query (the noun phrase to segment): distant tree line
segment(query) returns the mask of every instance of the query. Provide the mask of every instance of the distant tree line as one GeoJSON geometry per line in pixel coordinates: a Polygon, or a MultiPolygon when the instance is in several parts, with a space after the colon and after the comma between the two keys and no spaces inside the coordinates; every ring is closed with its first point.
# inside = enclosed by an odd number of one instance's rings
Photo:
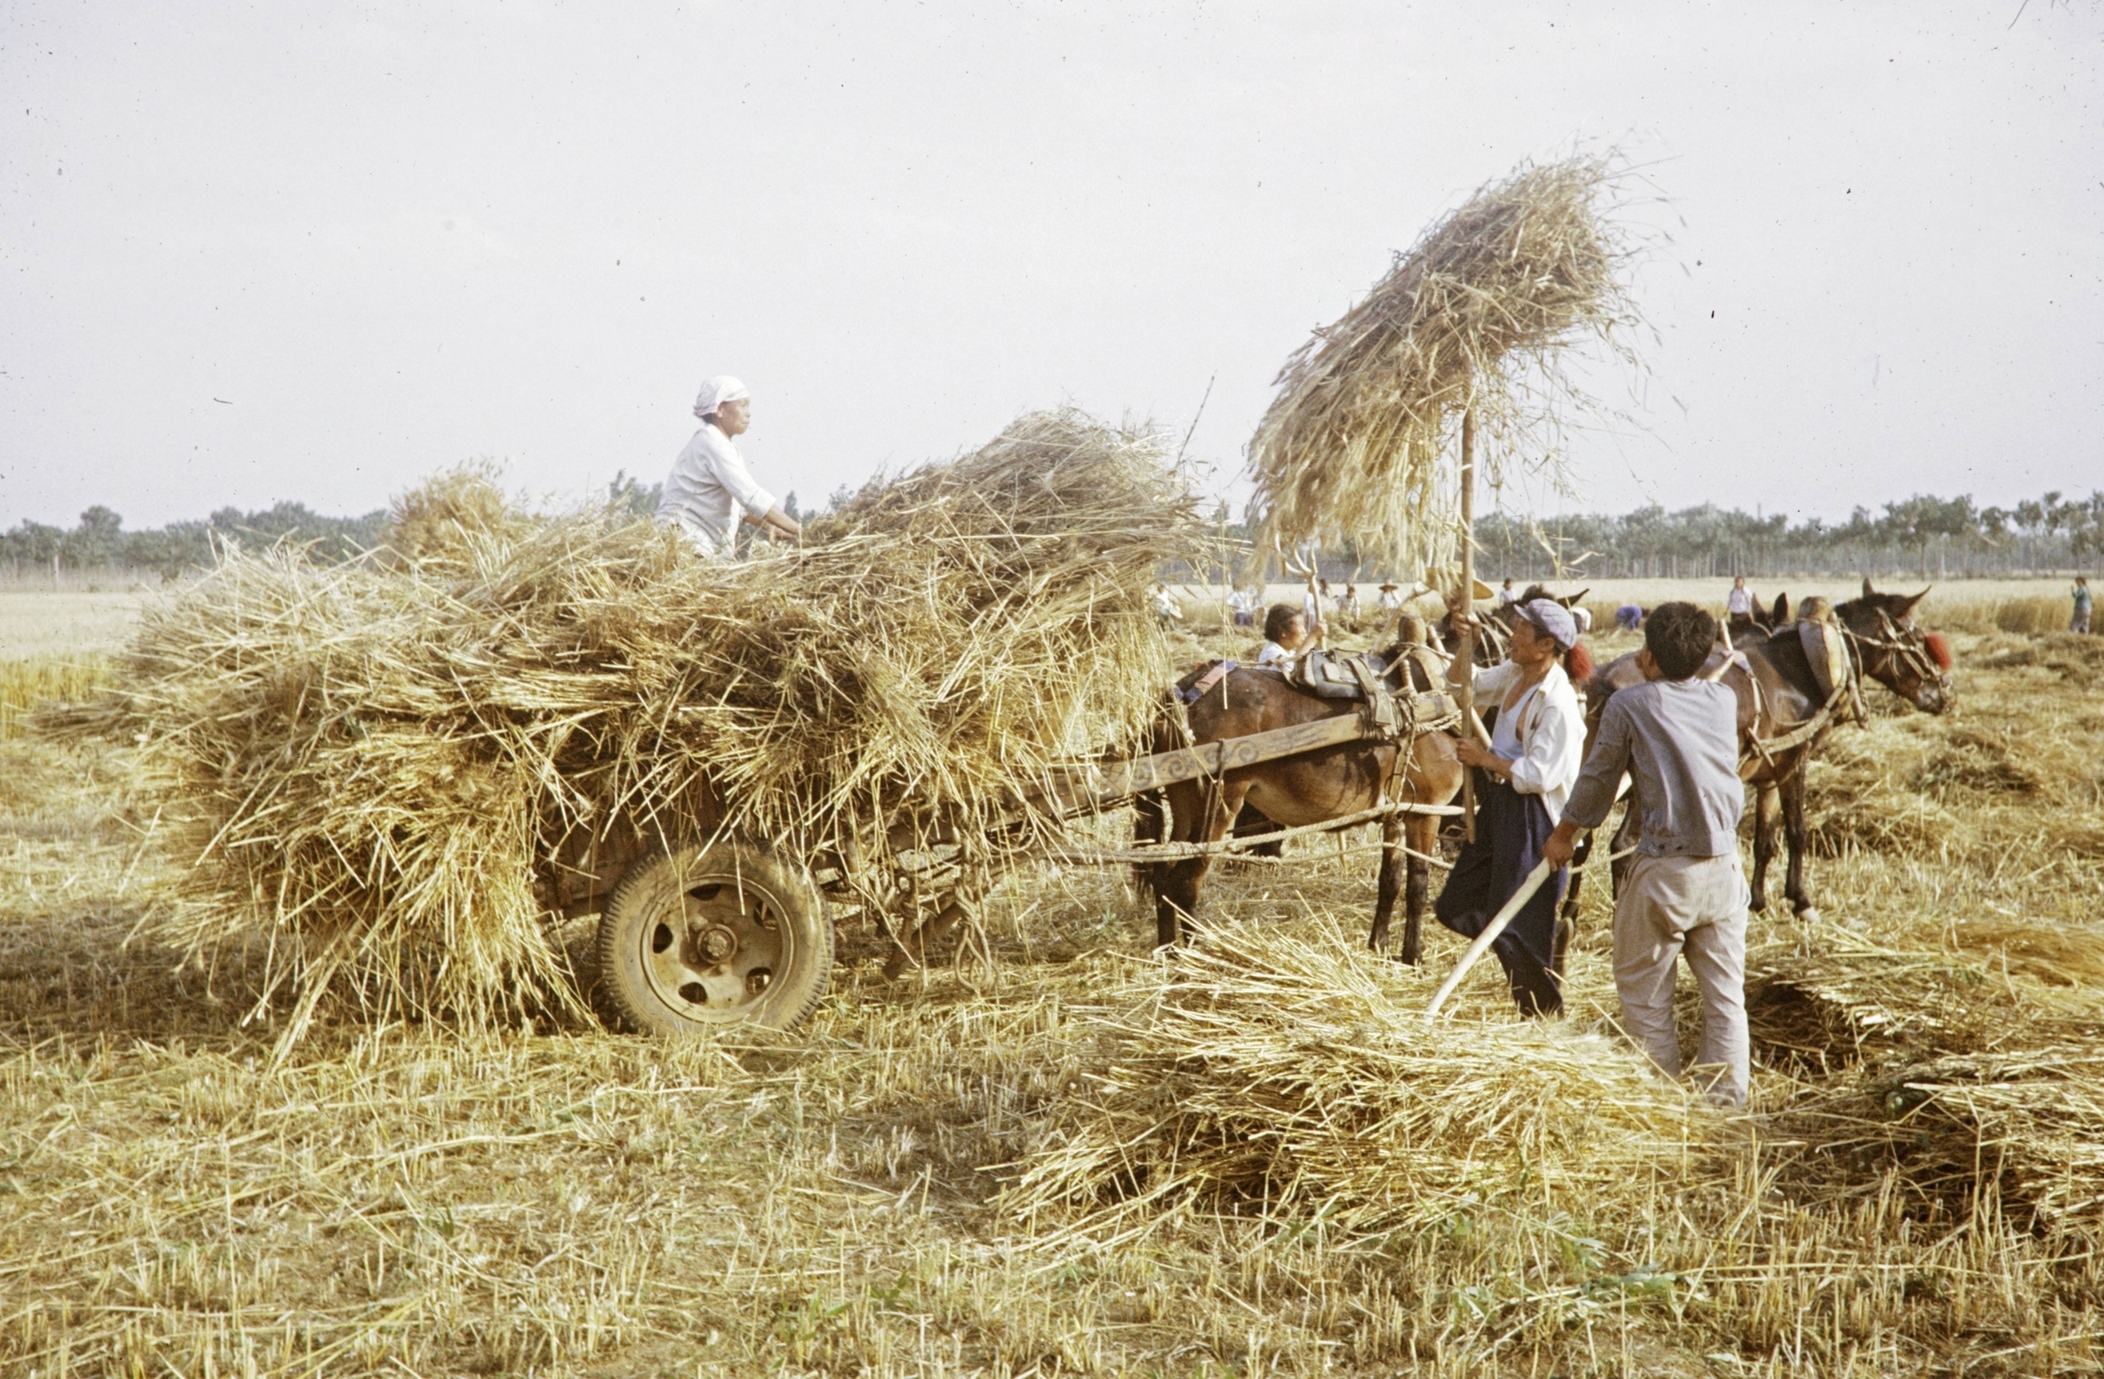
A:
{"type": "Polygon", "coordinates": [[[378,543],[387,513],[381,509],[357,517],[331,517],[315,513],[300,502],[281,502],[270,508],[246,512],[234,507],[222,508],[203,520],[181,521],[155,529],[125,530],[119,513],[99,503],[81,514],[78,526],[66,529],[26,519],[0,535],[0,567],[18,581],[43,573],[54,575],[60,571],[122,571],[173,578],[184,571],[212,565],[222,544],[235,542],[252,547],[287,539],[308,546],[316,559],[336,562],[378,543]]]}
{"type": "Polygon", "coordinates": [[[1934,578],[1961,575],[1996,575],[2094,568],[2104,554],[2104,490],[2079,498],[2052,492],[2008,506],[1979,507],[1970,495],[1949,498],[1921,495],[1883,504],[1881,513],[1858,506],[1845,522],[1830,524],[1816,517],[1793,525],[1785,515],[1765,516],[1706,504],[1670,513],[1655,503],[1620,516],[1587,514],[1536,521],[1500,513],[1478,520],[1477,537],[1483,565],[1517,577],[1551,575],[1559,564],[1583,577],[1704,577],[1866,573],[1913,574],[1934,578]]]}
{"type": "MultiPolygon", "coordinates": [[[[1979,507],[1969,495],[1946,499],[1924,494],[1885,504],[1878,514],[1859,506],[1845,522],[1829,524],[1816,517],[1793,525],[1785,515],[1766,516],[1704,504],[1674,512],[1654,503],[1620,516],[1588,513],[1536,520],[1499,512],[1477,519],[1479,565],[1490,577],[1547,578],[1562,570],[1574,577],[1713,577],[1815,574],[1915,574],[1930,578],[2098,569],[2104,558],[2104,490],[2079,499],[2054,492],[2008,506],[1979,507]]],[[[27,520],[0,534],[0,576],[19,582],[71,572],[155,573],[167,579],[210,566],[229,541],[253,548],[283,540],[304,545],[316,561],[340,561],[380,544],[387,515],[382,509],[353,517],[325,517],[296,502],[281,502],[265,510],[220,509],[205,519],[128,532],[119,514],[103,504],[88,508],[71,530],[27,520]]],[[[607,504],[642,518],[656,513],[662,491],[622,472],[604,491],[607,504]]],[[[1418,573],[1377,570],[1348,549],[1323,553],[1320,568],[1331,579],[1418,573]]],[[[1224,503],[1216,515],[1225,536],[1247,539],[1247,529],[1229,521],[1224,503]]],[[[793,491],[784,500],[785,512],[801,518],[793,491]]],[[[852,495],[844,486],[828,502],[833,508],[852,495]]]]}
{"type": "MultiPolygon", "coordinates": [[[[71,529],[25,519],[0,535],[0,578],[17,583],[55,581],[62,573],[76,575],[100,573],[132,579],[153,574],[170,580],[190,571],[209,568],[230,542],[253,550],[285,540],[306,548],[311,559],[327,564],[345,560],[381,544],[388,516],[384,508],[353,517],[333,517],[315,513],[301,502],[280,502],[270,508],[251,511],[226,506],[202,520],[182,521],[151,529],[125,530],[121,515],[105,505],[90,506],[71,529]]],[[[613,508],[642,518],[656,514],[663,485],[646,484],[622,471],[605,490],[604,501],[613,508]]],[[[800,515],[793,491],[783,500],[786,513],[800,515]]]]}

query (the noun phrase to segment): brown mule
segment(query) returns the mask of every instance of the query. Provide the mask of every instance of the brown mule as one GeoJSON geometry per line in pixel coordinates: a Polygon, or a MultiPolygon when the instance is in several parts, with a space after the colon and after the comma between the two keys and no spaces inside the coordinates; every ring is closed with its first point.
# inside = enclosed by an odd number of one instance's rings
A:
{"type": "MultiPolygon", "coordinates": [[[[1247,802],[1278,824],[1290,827],[1321,823],[1376,806],[1397,764],[1398,743],[1367,741],[1342,744],[1229,771],[1218,781],[1181,782],[1138,802],[1136,837],[1146,841],[1218,843],[1247,802]]],[[[1268,669],[1238,668],[1229,672],[1185,711],[1193,745],[1197,745],[1359,712],[1357,702],[1314,697],[1290,686],[1284,676],[1268,669]]],[[[1403,845],[1424,856],[1436,855],[1438,815],[1401,815],[1385,821],[1376,911],[1368,943],[1375,951],[1385,950],[1398,892],[1404,893],[1406,915],[1401,958],[1414,965],[1420,958],[1422,923],[1429,887],[1429,869],[1421,857],[1405,855],[1403,845]]],[[[1451,735],[1429,732],[1411,742],[1392,797],[1407,803],[1445,804],[1459,792],[1463,774],[1451,735]]],[[[1141,867],[1142,876],[1156,896],[1158,944],[1165,948],[1188,936],[1211,855],[1141,867]]],[[[1181,735],[1167,725],[1157,751],[1181,745],[1181,735]]],[[[1187,675],[1178,688],[1189,689],[1215,662],[1187,675]]],[[[1413,662],[1414,689],[1433,689],[1413,662]]]]}

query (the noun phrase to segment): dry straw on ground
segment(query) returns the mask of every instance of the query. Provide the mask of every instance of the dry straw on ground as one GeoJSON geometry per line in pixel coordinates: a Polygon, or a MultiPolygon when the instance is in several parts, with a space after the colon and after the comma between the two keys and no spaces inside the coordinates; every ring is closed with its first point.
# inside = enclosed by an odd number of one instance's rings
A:
{"type": "Polygon", "coordinates": [[[1545,443],[1540,431],[1561,404],[1579,397],[1565,382],[1557,359],[1560,347],[1593,338],[1627,359],[1636,312],[1620,281],[1633,252],[1623,231],[1605,214],[1615,181],[1613,162],[1604,157],[1580,157],[1520,171],[1481,190],[1424,235],[1359,304],[1296,351],[1277,377],[1278,393],[1249,446],[1261,548],[1311,538],[1327,544],[1354,543],[1361,553],[1409,569],[1443,556],[1454,535],[1438,461],[1454,438],[1456,418],[1472,405],[1490,466],[1545,443]]]}
{"type": "MultiPolygon", "coordinates": [[[[2062,845],[2096,811],[2099,706],[2074,639],[1957,638],[1961,702],[1944,717],[1881,714],[1836,738],[1864,744],[1881,799],[1939,801],[1951,824],[1928,843],[1853,841],[1813,871],[1825,920],[1807,926],[1773,910],[1750,924],[1756,1103],[1681,1173],[1687,1142],[1666,1136],[1654,1194],[1500,1169],[1625,1121],[1594,1089],[1622,1087],[1632,1057],[1609,1036],[1596,1072],[1500,1063],[1494,1075],[1580,1095],[1513,1094],[1501,1120],[1471,1071],[1491,1048],[1448,1048],[1493,1024],[1522,1061],[1557,1035],[1514,1028],[1495,964],[1480,965],[1425,1066],[1387,1050],[1461,946],[1434,926],[1428,970],[1414,974],[1357,952],[1375,892],[1371,857],[1291,844],[1289,865],[1216,874],[1202,917],[1239,952],[1281,967],[1275,996],[1254,962],[1217,980],[1245,1031],[1168,1015],[1192,1039],[1241,1047],[1217,1062],[1125,1030],[1185,983],[1202,1015],[1213,975],[1149,958],[1153,919],[1116,869],[1043,868],[988,902],[980,954],[901,984],[877,978],[875,937],[851,928],[834,992],[794,1040],[658,1042],[581,1031],[548,1038],[328,1028],[273,1067],[266,1033],[236,1026],[240,1006],[126,934],[173,879],[134,831],[152,817],[123,742],[0,742],[0,1281],[0,1370],[9,1373],[691,1373],[1570,1375],[2091,1375],[2104,1363],[2104,1254],[2078,1192],[2098,1182],[2097,1066],[2104,855],[2062,845]],[[1241,1159],[1200,1143],[1234,1173],[1119,1213],[1129,1182],[1071,1204],[991,1196],[1032,1154],[1059,1155],[1135,1076],[1132,1050],[1167,1057],[1224,1124],[1266,1131],[1241,1159]],[[1398,1124],[1477,1135],[1468,1179],[1393,1168],[1416,1204],[1371,1194],[1322,1123],[1242,1101],[1305,1087],[1338,1101],[1341,1123],[1393,1098],[1398,1124]],[[2033,770],[2018,793],[1983,742],[2033,770]],[[1404,1023],[1357,1017],[1378,995],[1404,1023]],[[1374,1080],[1405,1067],[1422,1090],[1374,1080]],[[1157,1208],[1170,1219],[1119,1246],[1157,1208]]],[[[1567,1048],[1591,1049],[1613,1007],[1607,895],[1597,872],[1585,888],[1569,966],[1567,1048]]],[[[1126,1120],[1141,1164],[1173,1131],[1126,1120]]],[[[1683,982],[1683,1040],[1697,1025],[1683,982]]]]}
{"type": "Polygon", "coordinates": [[[1101,1068],[1048,1133],[1008,1196],[1029,1217],[1081,1208],[1076,1230],[1100,1236],[1153,1231],[1197,1212],[1324,1219],[1348,1236],[1422,1228],[1471,1205],[1516,1214],[1616,1214],[1650,1198],[1662,1182],[1713,1175],[1717,1119],[1660,1079],[1626,1046],[1552,1022],[1515,1022],[1493,1005],[1476,1007],[1477,1018],[1425,1022],[1423,982],[1336,929],[1314,935],[1262,926],[1213,930],[1133,1006],[1100,1012],[1101,1068]]]}
{"type": "Polygon", "coordinates": [[[30,715],[44,703],[86,700],[110,681],[109,659],[100,655],[58,657],[37,657],[0,661],[0,742],[20,735],[30,715]]]}
{"type": "Polygon", "coordinates": [[[647,839],[739,833],[771,842],[795,862],[851,840],[872,865],[886,857],[885,830],[901,820],[968,833],[987,824],[1059,759],[1135,738],[1169,669],[1143,595],[1160,561],[1190,553],[1201,529],[1153,434],[1109,428],[1072,411],[1027,415],[979,452],[871,485],[813,531],[810,545],[745,562],[700,562],[665,530],[598,511],[530,523],[504,510],[484,480],[458,472],[397,506],[409,549],[343,568],[315,568],[291,551],[231,556],[213,575],[147,617],[116,695],[122,733],[142,741],[179,846],[195,860],[187,902],[158,932],[206,963],[230,944],[267,943],[271,986],[297,993],[289,1041],[332,992],[384,1014],[444,1014],[463,1021],[575,1002],[562,958],[551,942],[547,864],[577,831],[633,827],[647,839]]]}

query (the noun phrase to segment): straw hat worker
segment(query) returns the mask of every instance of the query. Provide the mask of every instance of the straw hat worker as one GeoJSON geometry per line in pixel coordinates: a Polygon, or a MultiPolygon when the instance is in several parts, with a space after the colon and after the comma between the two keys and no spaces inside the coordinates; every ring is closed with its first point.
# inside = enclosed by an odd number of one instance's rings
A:
{"type": "Polygon", "coordinates": [[[733,441],[750,427],[751,401],[747,387],[733,376],[712,376],[702,386],[692,412],[703,423],[680,453],[664,486],[657,520],[676,526],[704,558],[726,557],[734,552],[737,523],[756,525],[769,541],[795,540],[803,534],[800,524],[786,514],[774,497],[756,483],[733,441]]]}
{"type": "MultiPolygon", "coordinates": [[[[1435,917],[1446,927],[1471,939],[1482,931],[1541,859],[1583,765],[1585,730],[1582,708],[1563,661],[1579,645],[1576,625],[1568,610],[1550,598],[1536,598],[1517,607],[1506,661],[1489,668],[1470,668],[1457,656],[1448,668],[1450,680],[1472,671],[1475,695],[1498,708],[1489,746],[1465,737],[1456,748],[1462,763],[1483,772],[1474,840],[1465,844],[1435,905],[1435,917]]],[[[1559,867],[1493,943],[1520,1012],[1530,1016],[1560,1013],[1564,1004],[1553,969],[1556,911],[1566,890],[1567,867],[1559,867]]],[[[1474,623],[1477,615],[1463,611],[1457,617],[1474,623]]]]}

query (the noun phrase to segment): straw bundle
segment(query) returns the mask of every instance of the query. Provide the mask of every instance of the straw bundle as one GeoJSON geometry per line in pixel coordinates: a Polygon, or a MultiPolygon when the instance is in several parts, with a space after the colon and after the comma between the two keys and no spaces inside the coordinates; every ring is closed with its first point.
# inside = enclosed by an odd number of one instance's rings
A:
{"type": "Polygon", "coordinates": [[[1105,1046],[1092,1092],[1066,1106],[1005,1196],[1026,1217],[1080,1208],[1078,1229],[1093,1234],[1149,1230],[1189,1209],[1293,1215],[1316,1211],[1349,1233],[1425,1225],[1466,1207],[1610,1215],[1641,1200],[1664,1180],[1683,1188],[1716,1122],[1624,1047],[1550,1023],[1515,1023],[1503,1009],[1477,1020],[1423,1021],[1425,992],[1334,927],[1319,935],[1264,927],[1209,931],[1204,947],[1179,956],[1161,986],[1129,1008],[1098,1013],[1105,1046]]]}
{"type": "Polygon", "coordinates": [[[531,530],[535,522],[509,502],[496,484],[499,467],[490,461],[470,461],[438,473],[394,500],[390,507],[385,545],[394,558],[430,565],[445,560],[464,566],[474,545],[517,540],[531,530]]]}
{"type": "Polygon", "coordinates": [[[1835,928],[1820,932],[1815,943],[1777,944],[1748,956],[1748,1002],[1756,1042],[1770,1062],[1825,1072],[1853,1065],[1855,1074],[1807,1088],[1779,1117],[1778,1133],[1805,1146],[1804,1175],[1838,1180],[1846,1191],[1864,1191],[1864,1161],[1892,1166],[1911,1191],[1963,1213],[1984,1183],[1999,1188],[2005,1209],[2049,1224],[2094,1230],[2104,1223],[2104,1035],[2104,933],[1975,916],[1947,924],[1938,943],[1923,944],[1921,934],[1835,928]]]}
{"type": "Polygon", "coordinates": [[[889,824],[982,828],[1057,759],[1138,736],[1170,671],[1143,595],[1160,561],[1190,553],[1203,530],[1154,437],[1062,412],[1026,415],[980,452],[870,486],[814,532],[815,545],[741,563],[696,561],[673,534],[602,511],[528,523],[498,512],[458,474],[443,480],[445,503],[475,519],[461,534],[418,530],[410,551],[345,567],[314,569],[290,551],[230,556],[212,576],[148,617],[128,660],[120,730],[141,739],[192,869],[188,901],[162,930],[199,958],[256,938],[268,941],[270,983],[298,989],[289,1042],[331,990],[378,1011],[479,1018],[572,997],[551,933],[546,866],[578,832],[628,827],[665,839],[736,832],[772,842],[794,862],[851,839],[873,866],[884,862],[889,824]]]}
{"type": "Polygon", "coordinates": [[[1550,417],[1543,406],[1580,396],[1564,383],[1555,358],[1559,347],[1592,336],[1626,359],[1629,351],[1615,330],[1635,323],[1634,309],[1617,278],[1631,255],[1622,234],[1601,212],[1614,178],[1609,159],[1580,157],[1543,166],[1525,166],[1506,180],[1481,188],[1459,209],[1429,230],[1358,305],[1295,351],[1277,377],[1278,394],[1260,423],[1249,449],[1260,548],[1309,538],[1327,544],[1353,542],[1362,554],[1412,568],[1451,549],[1450,493],[1442,491],[1438,463],[1454,416],[1472,405],[1495,479],[1499,454],[1516,455],[1550,417]]]}

